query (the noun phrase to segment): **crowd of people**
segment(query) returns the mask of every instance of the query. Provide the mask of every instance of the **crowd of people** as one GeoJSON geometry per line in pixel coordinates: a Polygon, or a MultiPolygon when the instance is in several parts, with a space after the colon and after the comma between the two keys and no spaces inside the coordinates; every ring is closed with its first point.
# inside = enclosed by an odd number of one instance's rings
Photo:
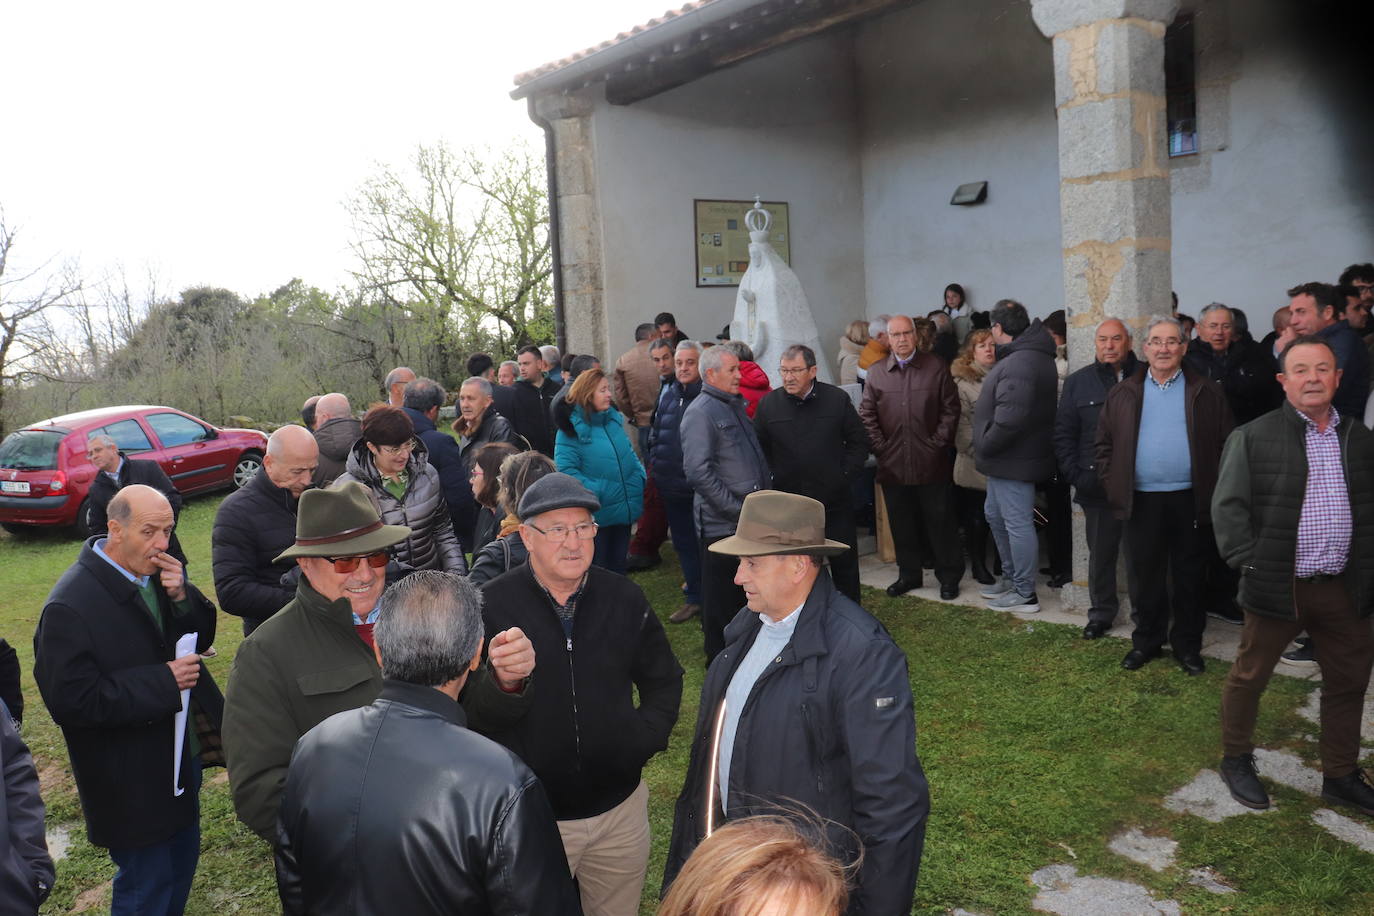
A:
{"type": "MultiPolygon", "coordinates": [[[[919,587],[931,569],[942,601],[967,600],[966,572],[989,608],[1026,616],[1040,611],[1038,584],[1061,587],[1071,578],[1070,498],[1083,508],[1089,559],[1086,639],[1102,638],[1118,617],[1117,559],[1124,554],[1134,630],[1121,667],[1136,671],[1169,648],[1184,673],[1202,674],[1201,640],[1209,614],[1245,628],[1222,698],[1222,778],[1243,805],[1268,807],[1251,743],[1261,694],[1278,661],[1310,652],[1323,667],[1323,796],[1374,816],[1374,791],[1358,767],[1360,710],[1374,660],[1374,564],[1354,562],[1374,546],[1374,443],[1368,428],[1374,265],[1353,265],[1337,285],[1302,283],[1273,317],[1273,334],[1256,342],[1242,310],[1213,302],[1189,331],[1181,314],[1158,315],[1140,325],[1142,361],[1128,323],[1108,317],[1093,328],[1094,361],[1068,373],[1064,312],[1038,319],[1010,298],[978,313],[954,283],[937,311],[851,322],[840,341],[837,387],[818,380],[818,354],[801,344],[783,351],[775,390],[743,341],[688,339],[668,312],[636,327],[633,345],[607,369],[599,358],[528,345],[507,362],[473,354],[444,431],[445,388],[400,366],[385,378],[386,399],[361,414],[337,391],[308,399],[301,420],[271,434],[261,472],[220,504],[212,532],[212,572],[219,609],[242,619],[243,637],[223,695],[202,662],[215,642],[216,608],[189,579],[175,533],[179,497],[159,469],[92,438],[104,522],[48,597],[34,638],[38,689],[66,741],[90,839],[114,860],[113,913],[181,913],[198,860],[201,769],[226,765],[236,816],[272,848],[285,912],[638,913],[651,847],[644,765],[666,747],[679,713],[685,671],[633,573],[655,567],[669,538],[682,568],[682,603],[666,620],[701,623],[705,677],[662,881],[663,914],[724,914],[741,899],[793,913],[900,913],[912,908],[929,804],[905,654],[859,602],[858,529],[875,490],[897,555],[893,598],[919,587]]],[[[0,886],[21,888],[38,905],[53,883],[40,835],[0,870],[0,886]]],[[[27,752],[5,716],[0,755],[23,789],[27,752]]]]}

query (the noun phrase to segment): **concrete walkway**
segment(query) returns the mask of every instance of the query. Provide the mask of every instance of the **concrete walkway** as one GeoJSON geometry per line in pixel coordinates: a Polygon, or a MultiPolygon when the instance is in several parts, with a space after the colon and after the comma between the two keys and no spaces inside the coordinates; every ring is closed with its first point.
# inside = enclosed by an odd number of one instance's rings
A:
{"type": "MultiPolygon", "coordinates": [[[[1202,651],[1205,656],[1230,663],[1236,658],[1241,630],[1241,626],[1209,617],[1204,634],[1202,651]]],[[[1083,614],[1063,608],[1060,598],[1060,591],[1049,587],[1040,575],[1037,591],[1042,611],[1024,618],[1073,625],[1081,629],[1087,621],[1083,614]]],[[[908,593],[908,597],[918,597],[932,602],[956,604],[985,609],[987,603],[978,593],[981,586],[970,576],[966,575],[960,585],[960,596],[953,601],[942,602],[933,572],[926,570],[924,578],[926,586],[908,593]]],[[[881,562],[874,552],[860,556],[860,576],[862,584],[883,590],[898,578],[896,565],[881,562]]],[[[1320,670],[1316,665],[1302,666],[1281,662],[1275,672],[1279,674],[1311,680],[1320,680],[1320,670]]],[[[1123,612],[1108,635],[1129,641],[1131,631],[1130,618],[1123,612]]],[[[989,609],[987,613],[1000,613],[989,609]]]]}

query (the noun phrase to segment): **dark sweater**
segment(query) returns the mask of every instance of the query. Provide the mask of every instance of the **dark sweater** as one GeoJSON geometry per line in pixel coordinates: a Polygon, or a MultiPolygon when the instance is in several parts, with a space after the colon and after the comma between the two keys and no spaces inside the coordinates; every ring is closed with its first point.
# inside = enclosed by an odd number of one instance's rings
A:
{"type": "Polygon", "coordinates": [[[580,819],[602,814],[624,801],[638,786],[644,764],[666,746],[679,712],[683,674],[661,625],[640,588],[624,576],[591,566],[576,605],[572,636],[568,638],[548,596],[526,563],[483,585],[486,638],[517,625],[531,641],[540,664],[528,711],[514,726],[484,733],[517,754],[541,778],[558,819],[580,819]],[[636,708],[632,688],[637,688],[640,702],[636,708]]]}

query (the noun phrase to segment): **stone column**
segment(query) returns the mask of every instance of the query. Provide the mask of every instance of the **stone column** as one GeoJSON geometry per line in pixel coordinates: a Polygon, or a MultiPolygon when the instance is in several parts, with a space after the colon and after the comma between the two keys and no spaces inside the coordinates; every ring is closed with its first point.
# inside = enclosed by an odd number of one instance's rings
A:
{"type": "MultiPolygon", "coordinates": [[[[1093,362],[1095,326],[1109,316],[1123,320],[1141,345],[1140,332],[1148,316],[1171,312],[1171,260],[1170,189],[1165,98],[1164,31],[1177,12],[1180,0],[1031,0],[1034,23],[1053,43],[1060,172],[1064,291],[1068,322],[1068,351],[1071,370],[1093,362]]],[[[1063,590],[1064,607],[1084,610],[1088,608],[1086,543],[1082,515],[1074,505],[1074,582],[1063,590]]]]}
{"type": "Polygon", "coordinates": [[[593,103],[580,95],[558,93],[537,97],[534,101],[535,112],[549,122],[554,135],[558,205],[558,225],[550,228],[559,233],[561,263],[554,267],[562,273],[565,335],[569,353],[609,353],[609,339],[604,306],[603,250],[598,198],[596,162],[591,123],[593,103]]]}

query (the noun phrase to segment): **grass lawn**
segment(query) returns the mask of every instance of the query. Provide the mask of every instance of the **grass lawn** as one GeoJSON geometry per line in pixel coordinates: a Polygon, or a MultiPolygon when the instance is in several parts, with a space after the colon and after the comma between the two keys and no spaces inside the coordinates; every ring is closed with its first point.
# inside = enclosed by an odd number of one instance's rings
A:
{"type": "MultiPolygon", "coordinates": [[[[1119,669],[1120,641],[1083,642],[1074,628],[908,599],[891,599],[866,589],[867,607],[885,622],[909,657],[918,718],[918,750],[932,788],[932,807],[917,897],[917,913],[945,913],[957,907],[985,914],[1027,913],[1036,891],[1027,876],[1048,863],[1074,864],[1081,873],[1132,880],[1181,903],[1186,913],[1324,914],[1374,912],[1374,858],[1332,838],[1309,820],[1319,801],[1272,785],[1277,811],[1214,823],[1164,810],[1160,799],[1217,762],[1219,691],[1226,668],[1215,661],[1201,678],[1188,678],[1169,663],[1155,663],[1132,675],[1119,669]],[[1178,866],[1159,875],[1111,853],[1105,847],[1116,831],[1133,826],[1178,840],[1178,866]],[[1242,893],[1217,897],[1187,884],[1187,870],[1210,865],[1242,893]]],[[[24,732],[41,770],[50,828],[68,827],[71,843],[45,913],[107,910],[113,867],[104,852],[87,845],[60,733],[49,719],[32,681],[32,633],[48,590],[77,553],[76,540],[45,534],[21,540],[0,534],[0,631],[20,652],[25,673],[26,715],[24,732]]],[[[203,850],[189,913],[278,913],[268,850],[234,820],[224,770],[210,770],[202,797],[203,850]]],[[[683,709],[670,746],[647,769],[654,847],[643,913],[652,913],[676,795],[684,772],[702,674],[699,627],[665,625],[687,673],[683,709]]],[[[1312,685],[1279,676],[1266,696],[1257,736],[1265,747],[1290,749],[1315,766],[1314,726],[1295,714],[1312,685]]],[[[211,594],[209,535],[219,496],[190,499],[178,527],[195,583],[211,594]]],[[[679,605],[677,568],[671,563],[637,578],[664,619],[679,605]]],[[[241,633],[237,619],[222,614],[212,671],[222,688],[241,633]]]]}

